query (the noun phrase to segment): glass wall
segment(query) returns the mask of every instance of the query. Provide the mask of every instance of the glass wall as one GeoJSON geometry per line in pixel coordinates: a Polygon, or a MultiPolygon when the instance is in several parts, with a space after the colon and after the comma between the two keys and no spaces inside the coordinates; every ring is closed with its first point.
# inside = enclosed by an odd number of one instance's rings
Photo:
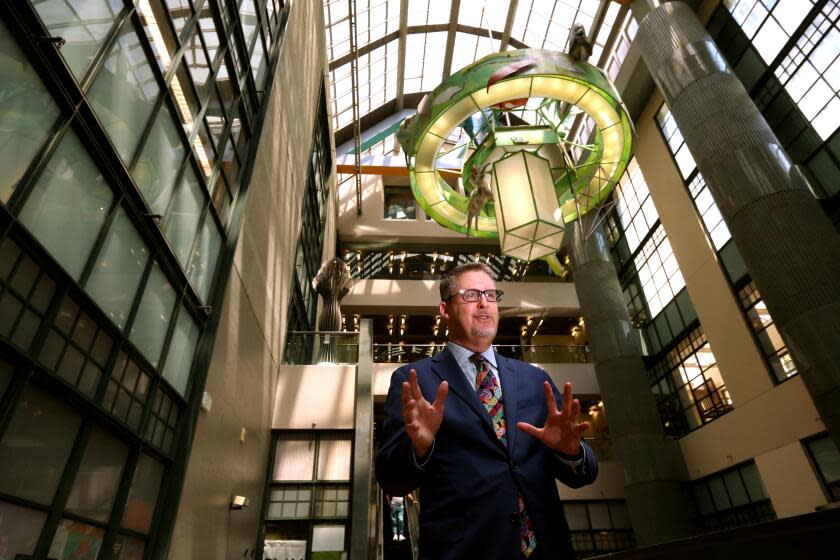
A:
{"type": "Polygon", "coordinates": [[[323,87],[318,108],[306,184],[303,196],[302,218],[295,257],[295,271],[293,275],[287,325],[287,336],[282,363],[293,364],[310,364],[314,347],[314,335],[310,334],[316,327],[318,296],[311,284],[321,266],[324,252],[324,231],[329,193],[329,179],[332,163],[330,152],[329,125],[323,87]]]}
{"type": "Polygon", "coordinates": [[[828,202],[827,208],[836,216],[840,184],[840,74],[840,0],[782,0],[770,2],[754,0],[736,0],[722,3],[710,20],[709,31],[794,162],[805,167],[813,179],[816,194],[828,202]]]}
{"type": "Polygon", "coordinates": [[[840,501],[840,452],[832,439],[826,433],[805,441],[803,444],[822,483],[829,500],[833,502],[840,501]]]}
{"type": "Polygon", "coordinates": [[[266,500],[266,546],[271,549],[287,549],[297,543],[304,545],[307,559],[310,552],[326,551],[339,552],[346,551],[349,538],[350,500],[350,472],[352,456],[352,431],[277,431],[274,435],[274,451],[270,484],[270,492],[266,500]],[[340,532],[340,537],[331,549],[323,549],[324,532],[340,532]]]}
{"type": "Polygon", "coordinates": [[[707,532],[723,530],[776,519],[777,515],[763,485],[758,469],[753,461],[740,465],[690,483],[702,531],[707,532]]]}
{"type": "Polygon", "coordinates": [[[650,383],[655,396],[666,433],[679,438],[733,409],[733,403],[720,372],[710,345],[699,326],[678,342],[674,348],[664,354],[649,370],[650,383]]]}
{"type": "Polygon", "coordinates": [[[740,303],[774,380],[779,383],[797,374],[797,368],[759,293],[746,268],[713,196],[697,166],[667,105],[663,104],[656,116],[657,123],[669,150],[682,176],[685,186],[691,195],[697,212],[701,219],[708,237],[715,250],[740,303]]]}
{"type": "Polygon", "coordinates": [[[7,171],[0,185],[0,539],[2,557],[141,559],[155,540],[162,511],[176,509],[180,493],[161,491],[186,464],[187,454],[177,442],[184,437],[206,374],[196,360],[198,346],[207,340],[211,307],[221,303],[217,269],[228,233],[231,203],[235,205],[267,81],[269,57],[275,57],[285,13],[282,2],[259,0],[241,11],[231,2],[201,0],[180,2],[96,0],[82,2],[34,0],[10,3],[0,13],[0,88],[6,101],[0,109],[0,149],[7,171]],[[60,50],[43,37],[61,37],[66,42],[60,50]]]}
{"type": "Polygon", "coordinates": [[[635,537],[627,508],[626,502],[622,500],[601,500],[579,501],[564,500],[563,507],[569,526],[573,547],[578,557],[584,558],[627,549],[635,547],[635,537]]]}

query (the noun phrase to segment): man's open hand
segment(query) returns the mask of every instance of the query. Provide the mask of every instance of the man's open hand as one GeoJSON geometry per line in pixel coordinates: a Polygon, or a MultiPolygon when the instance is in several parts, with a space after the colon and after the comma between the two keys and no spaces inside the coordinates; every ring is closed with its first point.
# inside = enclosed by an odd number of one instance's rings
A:
{"type": "Polygon", "coordinates": [[[409,375],[409,381],[402,384],[402,393],[401,398],[403,406],[403,416],[405,424],[405,430],[412,442],[415,455],[418,459],[423,458],[428,453],[443,419],[444,409],[444,403],[448,393],[448,382],[444,381],[439,386],[434,403],[429,403],[423,396],[417,381],[417,375],[415,370],[411,369],[409,375]]]}
{"type": "Polygon", "coordinates": [[[544,384],[544,390],[548,412],[545,424],[541,429],[524,422],[517,422],[517,428],[543,442],[546,446],[555,451],[566,455],[575,456],[580,452],[581,434],[589,428],[589,422],[578,422],[580,411],[580,402],[572,397],[572,384],[567,382],[564,387],[562,410],[558,411],[552,389],[547,380],[544,384]]]}

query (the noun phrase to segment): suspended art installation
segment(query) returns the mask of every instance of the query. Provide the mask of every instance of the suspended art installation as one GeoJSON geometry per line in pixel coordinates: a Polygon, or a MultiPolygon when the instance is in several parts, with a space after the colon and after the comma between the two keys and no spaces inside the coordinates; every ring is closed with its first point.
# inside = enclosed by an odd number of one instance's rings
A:
{"type": "MultiPolygon", "coordinates": [[[[340,300],[352,290],[353,281],[348,265],[341,259],[334,257],[323,262],[318,272],[312,282],[312,286],[316,293],[320,294],[323,300],[323,305],[319,315],[318,326],[319,331],[330,333],[341,330],[341,319],[340,300]]],[[[318,359],[319,363],[337,363],[337,355],[336,342],[330,339],[335,337],[330,334],[323,334],[318,359]]]]}
{"type": "Polygon", "coordinates": [[[472,237],[499,238],[502,252],[525,262],[557,253],[567,225],[604,202],[627,166],[631,150],[632,124],[615,88],[603,71],[565,52],[525,49],[492,54],[453,74],[421,100],[417,113],[405,121],[396,135],[405,152],[412,191],[420,206],[439,224],[472,237]],[[570,130],[579,128],[587,117],[591,118],[592,134],[588,144],[570,141],[570,130]]]}

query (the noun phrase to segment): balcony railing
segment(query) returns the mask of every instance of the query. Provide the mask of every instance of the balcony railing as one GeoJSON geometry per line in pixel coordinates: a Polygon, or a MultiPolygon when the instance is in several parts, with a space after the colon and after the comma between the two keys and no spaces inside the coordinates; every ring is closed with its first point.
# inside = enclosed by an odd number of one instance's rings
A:
{"type": "Polygon", "coordinates": [[[345,364],[357,364],[359,359],[359,332],[331,331],[289,331],[287,335],[286,346],[282,363],[297,365],[305,365],[322,363],[345,364]]]}
{"type": "MultiPolygon", "coordinates": [[[[503,356],[516,359],[530,363],[585,363],[592,362],[588,346],[578,345],[561,346],[539,345],[493,345],[497,352],[503,356]]],[[[446,344],[411,344],[389,343],[374,343],[374,363],[411,363],[427,357],[434,356],[445,349],[446,344]]]]}
{"type": "Polygon", "coordinates": [[[438,280],[441,274],[460,264],[475,261],[477,256],[480,262],[488,264],[493,272],[495,281],[509,281],[552,282],[568,280],[566,276],[559,278],[549,268],[545,261],[538,260],[527,263],[507,256],[494,254],[455,253],[449,254],[433,252],[417,252],[393,250],[389,251],[375,251],[365,250],[353,251],[345,250],[344,257],[354,279],[393,279],[438,280]]]}

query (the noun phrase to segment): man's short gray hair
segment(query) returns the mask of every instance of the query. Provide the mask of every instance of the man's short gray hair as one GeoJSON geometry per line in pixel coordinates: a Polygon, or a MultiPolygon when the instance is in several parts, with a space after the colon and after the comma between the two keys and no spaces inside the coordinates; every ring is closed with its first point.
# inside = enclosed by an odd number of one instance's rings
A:
{"type": "Polygon", "coordinates": [[[440,290],[441,301],[444,301],[456,291],[456,283],[459,276],[467,272],[478,271],[483,272],[491,278],[495,280],[493,271],[487,264],[479,262],[469,262],[457,266],[446,273],[441,279],[439,288],[440,290]]]}

